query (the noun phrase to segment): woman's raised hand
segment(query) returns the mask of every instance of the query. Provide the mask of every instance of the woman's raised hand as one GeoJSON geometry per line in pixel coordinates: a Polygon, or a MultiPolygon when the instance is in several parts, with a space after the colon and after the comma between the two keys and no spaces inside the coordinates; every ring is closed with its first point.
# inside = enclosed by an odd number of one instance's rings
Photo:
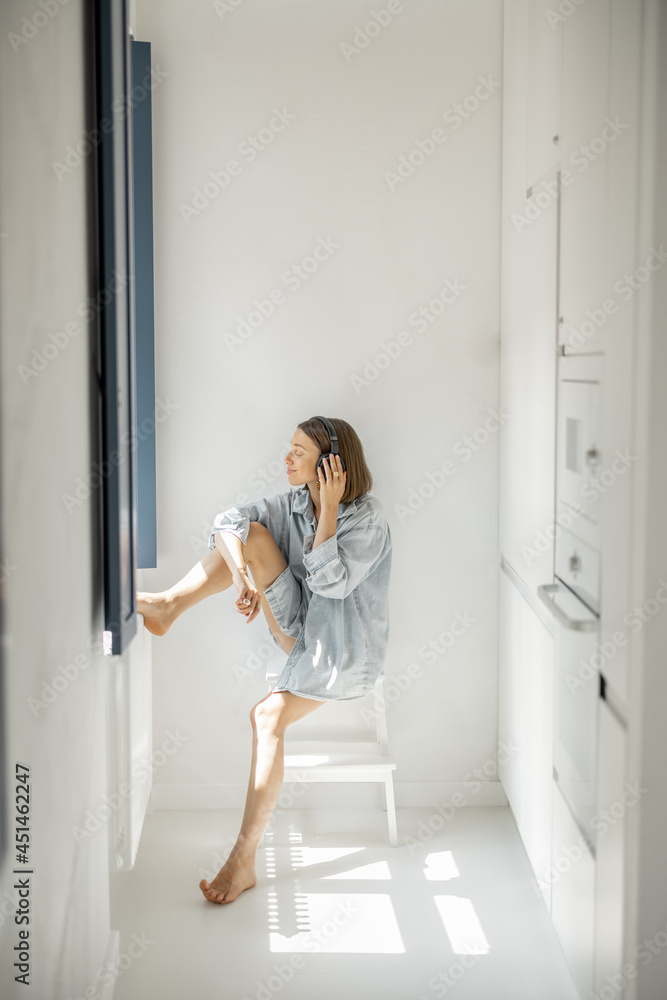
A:
{"type": "Polygon", "coordinates": [[[246,616],[247,622],[252,621],[259,613],[261,609],[260,595],[253,584],[245,569],[237,569],[233,574],[233,582],[238,591],[238,596],[235,602],[238,611],[246,616]]]}
{"type": "Polygon", "coordinates": [[[340,456],[331,454],[323,459],[323,466],[318,468],[319,492],[319,497],[322,509],[336,511],[346,488],[346,472],[343,471],[340,456]]]}

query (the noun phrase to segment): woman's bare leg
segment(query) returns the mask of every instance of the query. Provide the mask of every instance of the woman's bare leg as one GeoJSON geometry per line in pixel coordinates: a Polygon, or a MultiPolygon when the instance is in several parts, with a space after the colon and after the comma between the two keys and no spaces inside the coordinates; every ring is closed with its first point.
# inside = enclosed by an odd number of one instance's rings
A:
{"type": "Polygon", "coordinates": [[[284,633],[276,621],[264,592],[287,567],[287,563],[269,531],[262,525],[256,522],[251,522],[244,553],[256,588],[260,595],[260,603],[271,632],[282,649],[289,654],[296,640],[284,633]]]}
{"type": "Polygon", "coordinates": [[[180,581],[166,591],[155,593],[137,592],[137,611],[143,615],[146,628],[155,635],[164,635],[179,615],[206,597],[227,589],[232,583],[231,571],[218,549],[207,552],[202,558],[180,581]]]}
{"type": "MultiPolygon", "coordinates": [[[[231,571],[220,550],[222,543],[216,534],[216,549],[209,552],[179,581],[166,591],[155,593],[137,592],[137,610],[143,615],[146,628],[155,635],[164,635],[179,615],[205,598],[228,589],[233,583],[231,571]]],[[[288,653],[296,640],[283,632],[276,622],[264,591],[288,565],[268,529],[257,522],[251,522],[244,550],[244,555],[255,585],[260,594],[260,602],[270,629],[281,647],[288,653]]]]}
{"type": "Polygon", "coordinates": [[[290,692],[272,692],[250,710],[253,733],[253,746],[251,770],[244,815],[237,840],[227,860],[213,881],[201,880],[199,886],[206,898],[215,903],[227,903],[233,901],[243,890],[256,885],[255,860],[257,848],[270,819],[280,792],[284,771],[284,734],[287,727],[325,702],[295,695],[290,692]]]}

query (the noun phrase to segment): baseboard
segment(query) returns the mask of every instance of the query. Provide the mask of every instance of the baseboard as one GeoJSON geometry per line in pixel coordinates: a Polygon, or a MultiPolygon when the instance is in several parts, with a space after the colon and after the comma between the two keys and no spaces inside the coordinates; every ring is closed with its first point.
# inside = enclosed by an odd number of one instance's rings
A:
{"type": "MultiPolygon", "coordinates": [[[[397,807],[433,807],[451,803],[456,807],[479,807],[508,806],[508,799],[500,781],[481,782],[393,782],[397,807]]],[[[358,783],[344,782],[307,784],[285,781],[278,803],[284,808],[371,807],[380,807],[380,783],[358,783]]],[[[150,809],[244,809],[247,784],[159,784],[153,783],[150,809]]]]}

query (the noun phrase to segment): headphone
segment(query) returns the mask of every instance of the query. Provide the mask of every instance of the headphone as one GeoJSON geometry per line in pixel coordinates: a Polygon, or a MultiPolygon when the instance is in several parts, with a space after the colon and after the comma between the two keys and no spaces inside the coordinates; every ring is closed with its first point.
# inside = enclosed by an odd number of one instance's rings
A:
{"type": "Polygon", "coordinates": [[[331,454],[338,455],[340,458],[342,470],[346,471],[345,462],[339,455],[339,450],[337,434],[331,422],[326,417],[318,416],[314,419],[319,419],[325,426],[329,434],[331,451],[330,453],[324,452],[317,461],[316,471],[322,468],[324,472],[324,458],[331,454]]]}

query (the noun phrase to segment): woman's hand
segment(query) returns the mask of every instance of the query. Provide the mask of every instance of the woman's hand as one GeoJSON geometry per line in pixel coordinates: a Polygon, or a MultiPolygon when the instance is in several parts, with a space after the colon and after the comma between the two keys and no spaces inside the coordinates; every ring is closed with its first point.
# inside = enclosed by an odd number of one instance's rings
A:
{"type": "Polygon", "coordinates": [[[235,602],[238,611],[246,616],[247,622],[252,621],[259,613],[261,609],[260,596],[248,575],[247,570],[237,569],[232,576],[232,580],[238,591],[238,596],[235,602]]]}
{"type": "Polygon", "coordinates": [[[340,455],[331,455],[323,459],[323,466],[318,469],[319,495],[322,510],[329,511],[336,511],[346,488],[346,474],[343,470],[340,455]]]}

